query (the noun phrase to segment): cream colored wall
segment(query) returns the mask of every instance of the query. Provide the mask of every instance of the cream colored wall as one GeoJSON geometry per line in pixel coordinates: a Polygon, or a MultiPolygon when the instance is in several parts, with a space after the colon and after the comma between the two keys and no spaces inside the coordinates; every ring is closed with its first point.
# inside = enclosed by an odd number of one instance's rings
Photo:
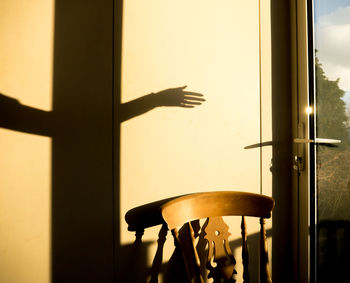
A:
{"type": "MultiPolygon", "coordinates": [[[[258,1],[203,1],[129,0],[124,2],[122,73],[122,103],[126,102],[149,93],[172,87],[187,85],[187,90],[202,93],[207,101],[203,105],[190,109],[171,107],[159,108],[123,123],[121,129],[121,217],[132,207],[159,199],[190,192],[233,189],[259,193],[260,186],[260,149],[244,150],[243,146],[260,142],[260,112],[258,54],[258,1]]],[[[51,152],[51,138],[17,132],[0,128],[0,282],[50,282],[51,152]]],[[[0,47],[0,93],[19,100],[21,104],[51,112],[54,1],[1,0],[0,5],[0,36],[3,43],[0,47]]],[[[149,266],[154,256],[158,227],[146,231],[144,239],[153,243],[149,251],[149,266]]],[[[125,221],[121,218],[121,244],[125,245],[134,241],[133,233],[128,232],[125,221]]],[[[173,249],[171,239],[165,245],[165,261],[173,249]]],[[[249,232],[254,234],[258,230],[256,226],[249,226],[249,232]]],[[[269,195],[269,186],[264,183],[263,192],[269,195]]],[[[261,109],[270,109],[268,95],[265,106],[261,109]]],[[[268,131],[263,131],[263,141],[269,137],[268,131]]],[[[269,176],[263,168],[263,180],[267,180],[269,176]]],[[[270,123],[266,117],[263,127],[270,123]]],[[[236,239],[239,235],[234,234],[232,238],[236,239]]]]}
{"type": "MultiPolygon", "coordinates": [[[[124,103],[147,94],[169,88],[187,85],[187,90],[202,93],[206,101],[201,105],[191,109],[172,107],[158,108],[123,123],[121,127],[121,216],[133,207],[164,198],[192,192],[220,190],[236,190],[260,193],[260,148],[245,150],[245,146],[260,142],[259,45],[259,18],[258,1],[201,1],[129,0],[124,2],[123,25],[122,66],[122,86],[121,99],[124,103]]],[[[269,168],[272,150],[266,149],[262,164],[268,163],[264,168],[263,179],[268,182],[263,187],[264,193],[271,194],[271,175],[269,168]]],[[[155,253],[155,246],[159,227],[146,230],[144,240],[154,242],[148,253],[150,265],[155,253]]],[[[270,80],[271,76],[269,72],[264,78],[264,91],[268,97],[263,97],[263,110],[271,111],[270,80]]],[[[121,244],[126,245],[134,241],[134,234],[127,231],[127,225],[122,218],[121,225],[121,244]]],[[[267,128],[261,137],[271,140],[270,115],[263,118],[267,128]]],[[[269,59],[269,44],[263,46],[268,57],[264,57],[264,71],[270,71],[269,59]]],[[[172,241],[167,241],[165,248],[165,260],[173,250],[172,241]]],[[[263,33],[269,33],[269,21],[265,20],[263,33]]],[[[250,234],[258,231],[258,225],[249,227],[250,234]]],[[[269,15],[269,3],[264,5],[265,17],[269,15]]],[[[232,235],[233,240],[240,236],[239,232],[232,235]]],[[[265,41],[271,38],[263,36],[265,41]]],[[[238,257],[240,251],[235,251],[238,257]]]]}
{"type": "MultiPolygon", "coordinates": [[[[262,142],[272,141],[272,107],[271,94],[272,90],[271,65],[271,14],[270,0],[266,1],[261,1],[261,23],[260,27],[261,33],[261,138],[262,142]]],[[[272,145],[261,147],[262,153],[261,171],[262,173],[262,193],[271,196],[272,194],[272,175],[270,169],[273,165],[272,158],[272,145]]]]}
{"type": "MultiPolygon", "coordinates": [[[[272,77],[271,73],[272,69],[271,63],[272,59],[271,48],[271,0],[266,1],[261,1],[261,9],[260,16],[261,23],[260,27],[261,33],[261,111],[260,109],[261,117],[261,142],[273,141],[272,134],[272,77]]],[[[273,146],[271,145],[261,147],[261,190],[263,195],[273,196],[272,185],[273,155],[272,150],[273,146]]],[[[267,237],[269,259],[271,271],[272,274],[272,244],[273,246],[272,236],[267,237]]],[[[270,232],[271,236],[272,223],[271,219],[266,221],[266,230],[270,232]]]]}
{"type": "MultiPolygon", "coordinates": [[[[50,235],[51,143],[51,138],[23,133],[0,128],[0,281],[5,283],[30,282],[50,282],[50,235]]],[[[40,0],[31,1],[17,0],[1,0],[0,5],[0,36],[2,44],[0,46],[0,93],[18,100],[22,104],[46,111],[51,111],[52,87],[52,62],[54,1],[40,0]]]]}

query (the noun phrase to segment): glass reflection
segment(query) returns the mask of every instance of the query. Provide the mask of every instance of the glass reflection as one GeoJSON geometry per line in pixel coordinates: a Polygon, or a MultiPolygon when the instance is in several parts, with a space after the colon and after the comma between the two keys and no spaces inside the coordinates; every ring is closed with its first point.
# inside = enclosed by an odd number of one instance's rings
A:
{"type": "Polygon", "coordinates": [[[317,109],[316,118],[316,134],[318,138],[338,139],[342,141],[340,145],[334,146],[317,145],[316,154],[317,214],[318,241],[317,258],[317,282],[341,282],[349,262],[350,246],[346,240],[350,238],[350,143],[350,57],[348,53],[350,45],[350,0],[337,0],[333,1],[315,0],[314,5],[315,66],[316,94],[315,100],[317,109]]]}

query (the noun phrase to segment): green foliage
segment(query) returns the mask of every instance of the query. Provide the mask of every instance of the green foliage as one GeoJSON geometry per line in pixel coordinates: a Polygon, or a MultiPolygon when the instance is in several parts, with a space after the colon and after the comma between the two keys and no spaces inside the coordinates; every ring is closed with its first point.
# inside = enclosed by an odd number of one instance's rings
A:
{"type": "Polygon", "coordinates": [[[327,78],[320,63],[316,57],[316,129],[318,137],[325,138],[339,139],[343,142],[338,146],[334,147],[330,147],[323,145],[317,145],[317,168],[318,206],[318,213],[319,221],[326,220],[333,220],[350,219],[350,212],[349,208],[350,196],[350,177],[349,173],[350,167],[350,144],[348,134],[346,128],[346,123],[348,120],[346,113],[346,105],[342,98],[345,92],[339,88],[339,79],[332,81],[327,78]]]}
{"type": "Polygon", "coordinates": [[[328,79],[325,74],[322,67],[317,58],[316,59],[316,99],[317,103],[316,112],[316,129],[318,137],[338,139],[342,140],[343,147],[349,144],[349,140],[346,128],[346,123],[348,119],[346,112],[346,106],[344,102],[341,98],[343,97],[345,92],[339,88],[339,79],[333,81],[328,79]]]}

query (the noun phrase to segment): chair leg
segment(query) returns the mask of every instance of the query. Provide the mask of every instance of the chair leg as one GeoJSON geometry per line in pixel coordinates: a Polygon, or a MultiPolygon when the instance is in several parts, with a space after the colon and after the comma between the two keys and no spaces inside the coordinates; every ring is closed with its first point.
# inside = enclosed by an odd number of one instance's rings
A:
{"type": "Polygon", "coordinates": [[[266,239],[265,220],[264,218],[260,218],[260,226],[261,224],[260,231],[260,277],[261,283],[272,283],[271,277],[270,276],[269,267],[268,256],[266,239]]]}
{"type": "Polygon", "coordinates": [[[248,267],[249,263],[249,258],[247,242],[247,235],[245,218],[246,217],[242,216],[241,226],[242,242],[242,254],[243,272],[243,281],[244,283],[248,283],[250,282],[249,275],[248,267]]]}

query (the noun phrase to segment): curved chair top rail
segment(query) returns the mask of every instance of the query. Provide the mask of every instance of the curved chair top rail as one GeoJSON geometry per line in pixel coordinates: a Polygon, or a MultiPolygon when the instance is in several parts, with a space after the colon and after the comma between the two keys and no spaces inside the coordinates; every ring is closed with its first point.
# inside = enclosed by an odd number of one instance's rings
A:
{"type": "Polygon", "coordinates": [[[163,218],[161,214],[161,207],[166,203],[174,199],[184,196],[185,195],[180,195],[182,196],[178,196],[160,200],[150,203],[139,206],[129,210],[125,215],[125,219],[128,224],[128,231],[137,231],[162,224],[164,224],[163,218]]]}
{"type": "Polygon", "coordinates": [[[218,191],[214,192],[196,193],[180,197],[165,203],[161,208],[162,215],[169,228],[171,230],[182,225],[187,222],[198,219],[220,216],[234,216],[240,215],[267,218],[271,218],[271,212],[274,206],[274,200],[270,197],[252,193],[232,191],[218,191]]]}

